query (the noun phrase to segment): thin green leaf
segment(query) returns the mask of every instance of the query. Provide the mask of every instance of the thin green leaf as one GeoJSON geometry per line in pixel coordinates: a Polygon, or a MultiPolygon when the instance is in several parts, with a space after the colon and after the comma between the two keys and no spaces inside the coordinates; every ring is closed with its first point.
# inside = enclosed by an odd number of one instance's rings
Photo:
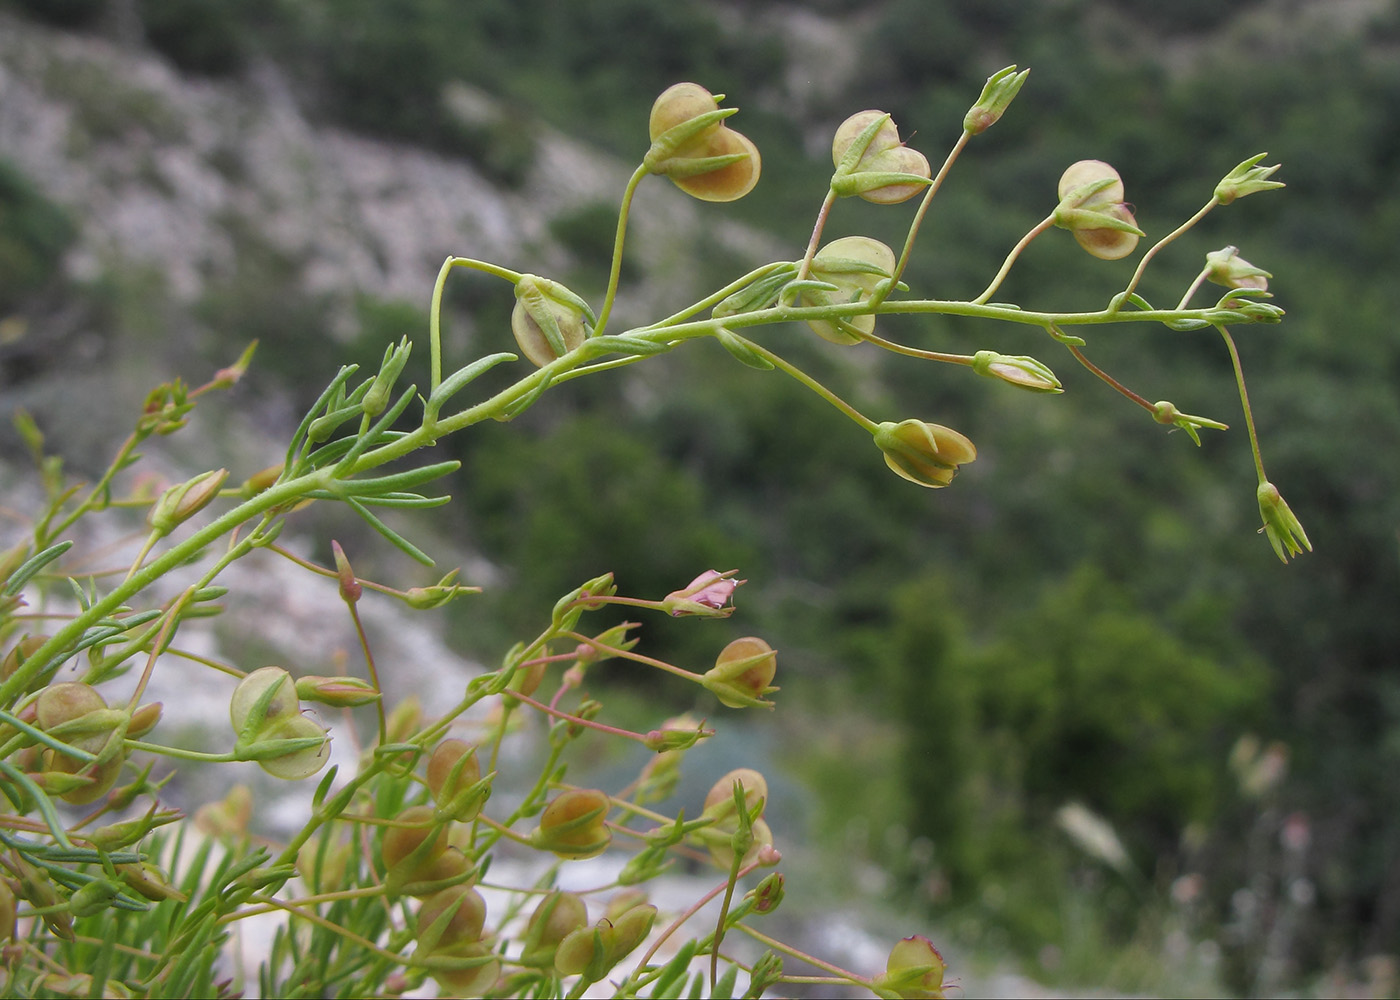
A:
{"type": "Polygon", "coordinates": [[[7,597],[17,595],[22,587],[45,566],[57,559],[69,550],[74,543],[70,540],[56,543],[33,555],[13,571],[4,588],[0,590],[0,596],[7,597]]]}
{"type": "Polygon", "coordinates": [[[518,355],[503,352],[486,356],[455,372],[442,381],[431,394],[425,405],[425,415],[431,419],[435,419],[441,408],[450,397],[487,371],[499,364],[518,360],[518,355]]]}
{"type": "Polygon", "coordinates": [[[346,497],[345,501],[376,531],[410,557],[427,566],[434,566],[434,561],[419,549],[385,524],[368,509],[354,497],[346,497]]]}

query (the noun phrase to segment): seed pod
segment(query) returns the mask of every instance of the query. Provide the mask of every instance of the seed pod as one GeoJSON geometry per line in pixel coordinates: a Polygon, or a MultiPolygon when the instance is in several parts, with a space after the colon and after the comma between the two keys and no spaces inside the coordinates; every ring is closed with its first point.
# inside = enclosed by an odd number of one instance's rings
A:
{"type": "MultiPolygon", "coordinates": [[[[896,256],[890,247],[869,237],[853,236],[838,239],[822,247],[814,257],[811,266],[811,278],[836,286],[835,290],[809,289],[802,292],[803,304],[821,306],[868,300],[882,283],[890,278],[896,265],[896,256]]],[[[848,345],[859,343],[862,335],[873,333],[876,318],[872,313],[845,317],[838,320],[809,320],[808,325],[822,338],[837,344],[848,345]]]]}
{"type": "Polygon", "coordinates": [[[542,814],[540,824],[531,837],[536,846],[568,859],[580,859],[596,856],[606,850],[611,840],[611,833],[604,823],[611,804],[610,800],[605,793],[595,790],[573,789],[563,792],[551,801],[542,814]]]}
{"type": "Polygon", "coordinates": [[[924,155],[904,145],[900,139],[897,127],[887,113],[876,110],[866,110],[849,117],[838,128],[833,139],[832,156],[836,171],[831,188],[840,196],[856,195],[864,200],[878,204],[896,204],[912,198],[926,188],[931,177],[930,165],[924,155]]]}
{"type": "Polygon", "coordinates": [[[1131,254],[1143,233],[1136,225],[1131,209],[1124,201],[1124,189],[1118,172],[1109,164],[1096,160],[1082,160],[1068,167],[1059,181],[1058,194],[1061,200],[1054,213],[1055,224],[1072,232],[1077,242],[1090,254],[1101,259],[1116,260],[1131,254]]]}

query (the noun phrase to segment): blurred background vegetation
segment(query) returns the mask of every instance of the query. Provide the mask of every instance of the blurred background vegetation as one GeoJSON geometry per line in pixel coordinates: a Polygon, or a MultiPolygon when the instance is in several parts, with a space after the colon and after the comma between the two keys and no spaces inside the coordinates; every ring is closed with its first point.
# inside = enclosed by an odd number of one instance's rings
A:
{"type": "MultiPolygon", "coordinates": [[[[723,211],[801,250],[830,168],[821,137],[852,110],[882,107],[936,164],[988,73],[1012,61],[1033,70],[1011,113],[971,147],[937,201],[906,280],[921,295],[975,296],[1013,241],[1048,211],[1058,173],[1077,158],[1104,158],[1119,168],[1150,238],[1188,217],[1235,162],[1267,148],[1289,189],[1219,211],[1164,255],[1141,289],[1150,300],[1176,300],[1206,252],[1229,242],[1271,273],[1285,323],[1239,331],[1268,470],[1306,526],[1316,550],[1285,569],[1258,536],[1253,474],[1225,351],[1211,336],[1125,327],[1095,331],[1089,355],[1142,393],[1236,425],[1198,448],[1160,428],[1028,333],[950,320],[889,323],[888,334],[929,346],[1037,354],[1057,368],[1069,391],[1050,399],[978,382],[965,371],[864,359],[784,330],[771,343],[871,413],[944,421],[972,437],[981,453],[952,489],[932,494],[895,481],[863,436],[781,376],[744,369],[709,344],[639,367],[639,375],[571,383],[521,419],[444,443],[464,464],[449,527],[504,570],[506,581],[452,617],[459,643],[491,659],[579,580],[613,569],[625,592],[659,596],[711,565],[748,577],[731,631],[763,634],[782,654],[783,709],[814,724],[788,727],[784,761],[818,798],[809,835],[826,849],[891,871],[890,893],[935,915],[956,939],[1020,955],[1035,975],[1152,990],[1179,964],[1217,956],[1212,984],[1243,993],[1394,974],[1400,927],[1400,287],[1390,273],[1400,262],[1400,4],[1191,0],[824,0],[800,5],[680,0],[6,0],[10,14],[149,47],[194,79],[231,82],[276,65],[309,118],[467,160],[509,192],[534,163],[536,128],[553,125],[632,161],[653,96],[677,79],[696,79],[744,109],[736,124],[764,150],[764,180],[752,197],[723,211]],[[818,85],[795,107],[784,20],[827,18],[856,69],[838,93],[818,85]],[[1107,864],[1055,825],[1067,802],[1106,817],[1129,852],[1128,864],[1107,864]],[[464,120],[444,98],[463,83],[494,95],[506,112],[464,120]]],[[[71,284],[60,265],[77,232],[73,212],[0,160],[0,317],[62,330],[74,308],[113,331],[147,322],[160,281],[71,284]]],[[[234,273],[204,291],[199,319],[222,335],[217,361],[253,335],[265,338],[258,365],[299,395],[318,388],[328,372],[300,362],[332,342],[316,300],[296,284],[296,268],[248,232],[234,273]]],[[[1041,239],[997,296],[1043,308],[1093,307],[1123,285],[1130,270],[1090,259],[1065,239],[1041,239]]],[[[579,267],[565,279],[596,298],[613,215],[586,208],[550,226],[579,267]]],[[[419,307],[364,299],[350,350],[376,359],[384,341],[425,321],[419,307]]],[[[828,230],[900,239],[908,212],[839,205],[828,230]]],[[[715,639],[679,622],[647,627],[654,647],[684,663],[712,655],[715,639]]],[[[510,297],[464,279],[451,293],[479,327],[505,321],[510,297]]],[[[0,381],[17,385],[47,362],[14,352],[0,381]]],[[[655,702],[675,695],[645,674],[625,675],[655,702]]]]}

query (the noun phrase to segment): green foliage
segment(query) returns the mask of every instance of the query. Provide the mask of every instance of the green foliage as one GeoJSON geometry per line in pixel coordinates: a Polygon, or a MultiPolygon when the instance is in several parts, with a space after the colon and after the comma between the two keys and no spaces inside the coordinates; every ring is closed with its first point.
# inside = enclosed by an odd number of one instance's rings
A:
{"type": "Polygon", "coordinates": [[[56,275],[63,253],[76,237],[76,226],[67,212],[43,196],[28,178],[7,160],[0,160],[0,317],[18,307],[25,297],[40,289],[56,275]]]}
{"type": "Polygon", "coordinates": [[[107,10],[109,0],[7,0],[7,4],[21,11],[27,16],[64,28],[91,28],[107,10]]]}
{"type": "MultiPolygon", "coordinates": [[[[953,415],[984,451],[966,477],[976,494],[892,497],[857,433],[829,430],[789,382],[692,358],[702,376],[687,384],[650,374],[656,413],[584,396],[586,434],[550,426],[530,448],[540,486],[528,496],[491,486],[480,515],[525,504],[512,533],[481,525],[493,556],[526,581],[545,563],[537,539],[559,536],[574,522],[609,532],[583,484],[593,447],[629,421],[623,445],[605,445],[601,467],[657,477],[654,501],[706,514],[700,539],[663,539],[663,551],[713,553],[710,524],[726,533],[752,576],[762,571],[782,596],[752,608],[777,645],[808,655],[818,677],[902,668],[897,684],[924,681],[917,657],[886,659],[878,637],[896,621],[888,583],[932,567],[953,580],[962,617],[997,624],[1017,612],[1064,634],[1074,623],[1065,567],[1078,566],[1105,607],[1081,609],[1101,657],[1067,671],[1091,692],[1082,714],[1065,708],[1032,633],[952,630],[950,658],[1023,678],[1013,695],[954,685],[939,696],[997,718],[990,763],[953,757],[988,786],[989,843],[983,881],[1004,886],[1061,795],[1083,776],[1051,774],[1052,746],[1031,791],[1013,717],[1043,723],[1026,731],[1064,735],[1050,709],[1069,712],[1102,743],[1115,715],[1155,710],[1143,696],[1110,701],[1112,650],[1142,656],[1165,682],[1175,656],[1227,720],[1250,718],[1292,745],[1294,770],[1281,807],[1307,811],[1329,853],[1312,939],[1385,950],[1400,920],[1388,889],[1399,804],[1384,761],[1400,730],[1400,702],[1386,696],[1400,635],[1392,607],[1399,582],[1400,469],[1386,459],[1398,446],[1395,260],[1398,74],[1386,48],[1298,38],[1251,4],[888,3],[864,45],[859,106],[885,106],[918,130],[910,145],[936,150],[992,50],[1035,68],[1014,112],[983,138],[976,170],[955,172],[929,220],[940,238],[924,240],[905,280],[943,298],[974,294],[1028,222],[1048,212],[1058,171],[1079,156],[1104,156],[1119,168],[1152,238],[1199,205],[1202,185],[1234,162],[1209,143],[1222,134],[1284,161],[1290,211],[1248,201],[1231,209],[1247,256],[1271,270],[1290,315],[1285,329],[1241,338],[1246,365],[1261,376],[1252,399],[1273,440],[1268,463],[1319,544],[1310,573],[1279,576],[1244,531],[1253,516],[1238,434],[1196,448],[1136,414],[1102,414],[1102,388],[1054,363],[1070,391],[1052,402],[970,389],[971,377],[909,364],[881,370],[877,401],[953,415]],[[1169,72],[1150,56],[1164,30],[1200,59],[1169,72]],[[1245,666],[1233,696],[1217,679],[1255,661],[1269,664],[1272,699],[1245,666]]],[[[760,31],[737,40],[696,5],[585,3],[364,3],[281,4],[275,32],[249,26],[250,37],[285,61],[324,117],[488,160],[491,143],[442,118],[443,85],[460,78],[505,94],[558,125],[589,121],[591,139],[636,152],[635,122],[654,90],[682,75],[739,95],[776,80],[784,66],[760,31]]],[[[1221,358],[1218,339],[1102,328],[1089,337],[1088,355],[1143,392],[1236,424],[1234,386],[1211,372],[1221,358]]],[[[300,331],[325,344],[320,315],[274,261],[211,291],[203,312],[216,329],[274,332],[275,368],[301,370],[300,331]]],[[[745,108],[748,133],[786,136],[764,147],[766,180],[744,216],[805,239],[810,178],[826,171],[825,153],[798,161],[805,124],[791,115],[745,108]]],[[[1203,736],[1200,754],[1156,752],[1188,766],[1181,787],[1159,780],[1144,801],[1095,801],[1131,832],[1142,859],[1171,835],[1171,808],[1218,816],[1220,743],[1203,736]]],[[[1054,233],[1030,249],[1007,282],[1006,297],[1065,306],[1106,300],[1130,272],[1090,261],[1054,233]]],[[[924,347],[966,341],[973,324],[943,316],[889,329],[924,347]]],[[[1233,237],[1212,218],[1164,255],[1191,262],[1233,237]]],[[[1143,282],[1149,300],[1171,304],[1188,276],[1167,266],[1143,282]]],[[[871,380],[841,359],[815,369],[843,395],[871,380]]],[[[1230,894],[1233,846],[1219,848],[1210,871],[1218,903],[1230,894]]],[[[1011,331],[995,346],[1012,354],[1043,349],[1034,332],[1011,331]]],[[[901,224],[875,219],[865,230],[887,239],[901,224]]],[[[96,116],[100,132],[122,127],[119,110],[96,116]]],[[[480,453],[504,462],[512,449],[486,442],[480,453]]],[[[1395,40],[1393,11],[1373,41],[1395,40]]],[[[962,726],[952,709],[937,712],[941,728],[962,726]]],[[[991,728],[947,736],[961,747],[991,728]]],[[[838,205],[835,227],[854,218],[838,205]]]]}
{"type": "Polygon", "coordinates": [[[273,12],[274,0],[241,0],[236,4],[213,0],[139,0],[137,8],[146,38],[153,47],[171,60],[183,71],[219,77],[236,73],[245,67],[249,50],[248,25],[268,17],[273,12]]]}

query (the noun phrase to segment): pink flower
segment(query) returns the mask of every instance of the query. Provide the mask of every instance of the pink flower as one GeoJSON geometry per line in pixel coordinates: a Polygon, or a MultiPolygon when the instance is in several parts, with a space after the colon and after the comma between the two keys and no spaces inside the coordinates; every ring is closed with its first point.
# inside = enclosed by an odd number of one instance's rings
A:
{"type": "Polygon", "coordinates": [[[738,569],[724,572],[708,570],[697,577],[685,588],[667,595],[662,603],[673,616],[702,615],[716,617],[727,617],[734,609],[729,603],[736,588],[747,581],[732,578],[738,569]]]}

